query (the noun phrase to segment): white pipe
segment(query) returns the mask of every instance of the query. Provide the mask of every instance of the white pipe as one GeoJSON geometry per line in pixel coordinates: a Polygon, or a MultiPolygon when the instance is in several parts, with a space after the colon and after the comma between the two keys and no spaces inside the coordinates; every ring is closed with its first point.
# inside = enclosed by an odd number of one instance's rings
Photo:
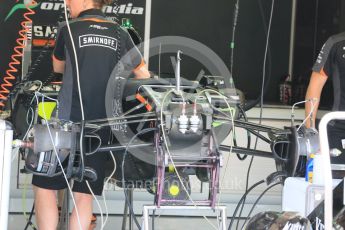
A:
{"type": "Polygon", "coordinates": [[[176,86],[176,90],[179,94],[180,92],[180,63],[181,59],[180,54],[183,52],[179,50],[177,52],[177,57],[176,68],[175,72],[176,86]]]}
{"type": "MultiPolygon", "coordinates": [[[[141,230],[150,230],[149,227],[149,212],[150,210],[155,211],[161,211],[163,212],[167,210],[182,210],[186,211],[187,210],[193,212],[191,211],[202,210],[209,210],[214,212],[216,210],[220,211],[221,219],[221,224],[218,228],[221,230],[226,230],[226,206],[216,206],[213,208],[209,206],[178,206],[180,205],[172,206],[162,206],[160,207],[152,205],[144,205],[143,208],[143,222],[141,230]]],[[[216,220],[219,221],[219,219],[216,220]]]]}
{"type": "Polygon", "coordinates": [[[10,199],[10,185],[11,163],[12,142],[13,136],[13,131],[7,129],[5,120],[0,120],[0,230],[7,230],[8,222],[9,201],[10,199]]]}
{"type": "Polygon", "coordinates": [[[144,41],[144,59],[147,65],[148,67],[149,65],[149,55],[150,39],[150,35],[151,17],[151,13],[152,1],[150,0],[146,0],[145,13],[145,24],[144,41]]]}
{"type": "Polygon", "coordinates": [[[327,131],[327,124],[332,120],[345,120],[345,112],[330,112],[323,116],[320,122],[319,127],[320,149],[323,156],[324,164],[323,172],[324,176],[325,199],[324,206],[324,222],[326,230],[332,230],[333,214],[333,192],[331,166],[330,162],[329,149],[329,145],[327,131]]]}

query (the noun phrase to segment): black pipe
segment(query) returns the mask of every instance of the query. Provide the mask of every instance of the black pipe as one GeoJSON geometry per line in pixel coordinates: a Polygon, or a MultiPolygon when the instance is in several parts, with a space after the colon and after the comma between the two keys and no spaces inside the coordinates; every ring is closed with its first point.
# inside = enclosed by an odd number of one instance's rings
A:
{"type": "Polygon", "coordinates": [[[251,129],[246,129],[246,130],[254,135],[267,143],[271,144],[269,143],[273,142],[271,140],[267,138],[263,135],[258,132],[251,129]]]}
{"type": "Polygon", "coordinates": [[[272,132],[280,132],[284,130],[277,128],[269,126],[264,126],[266,125],[259,124],[248,122],[238,120],[234,120],[235,125],[236,127],[247,128],[256,129],[257,131],[272,132]]]}
{"type": "MultiPolygon", "coordinates": [[[[258,124],[250,122],[237,120],[234,120],[235,127],[237,127],[247,129],[254,129],[258,131],[267,132],[283,132],[286,131],[282,129],[269,126],[261,125],[263,124],[258,124]]],[[[226,117],[216,116],[213,117],[220,120],[231,121],[233,121],[232,120],[226,117]]]]}
{"type": "MultiPolygon", "coordinates": [[[[137,123],[151,121],[157,121],[157,118],[152,118],[150,119],[143,119],[133,120],[127,121],[123,121],[113,122],[115,123],[108,122],[103,124],[99,124],[100,127],[106,127],[114,125],[123,124],[128,124],[137,123]]],[[[121,119],[126,119],[126,117],[125,117],[121,119]]]]}
{"type": "MultiPolygon", "coordinates": [[[[155,113],[153,112],[145,112],[147,113],[142,113],[133,115],[129,115],[116,117],[106,118],[101,119],[89,120],[86,121],[86,125],[90,124],[94,124],[100,122],[108,122],[112,121],[128,119],[133,118],[135,118],[147,116],[155,116],[155,113]]],[[[76,122],[75,124],[80,124],[80,122],[76,122]]]]}
{"type": "MultiPolygon", "coordinates": [[[[113,151],[120,150],[125,150],[127,145],[127,144],[122,145],[118,144],[114,144],[116,145],[110,145],[102,146],[99,148],[98,148],[97,152],[113,151]]],[[[132,144],[127,148],[130,149],[135,148],[139,148],[149,146],[153,146],[153,143],[142,143],[140,144],[132,144]]]]}
{"type": "MultiPolygon", "coordinates": [[[[254,150],[245,148],[237,147],[232,147],[232,152],[234,153],[250,155],[263,157],[270,158],[275,158],[274,156],[271,152],[267,152],[258,150],[254,150]]],[[[221,152],[222,151],[229,152],[231,148],[230,146],[222,145],[221,144],[219,148],[221,152]]]]}

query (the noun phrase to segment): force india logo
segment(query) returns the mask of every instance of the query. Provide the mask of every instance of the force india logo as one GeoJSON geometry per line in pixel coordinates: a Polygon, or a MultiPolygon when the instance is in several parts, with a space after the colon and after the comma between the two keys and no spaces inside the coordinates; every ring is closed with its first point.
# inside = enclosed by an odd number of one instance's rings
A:
{"type": "MultiPolygon", "coordinates": [[[[4,21],[6,21],[17,11],[22,9],[26,9],[26,7],[32,9],[40,7],[41,10],[58,11],[64,8],[64,2],[61,0],[56,1],[58,2],[40,2],[39,4],[33,5],[28,5],[26,2],[29,0],[23,0],[24,3],[18,3],[13,6],[6,17],[4,21]]],[[[118,14],[124,14],[128,15],[130,14],[137,15],[141,15],[145,12],[143,7],[135,7],[132,3],[128,3],[126,4],[122,4],[118,6],[106,6],[102,9],[104,13],[109,14],[117,13],[118,14]]]]}
{"type": "MultiPolygon", "coordinates": [[[[128,3],[126,4],[122,4],[118,6],[112,6],[114,5],[108,6],[104,6],[102,10],[103,10],[104,13],[109,14],[116,13],[121,14],[125,14],[142,15],[144,12],[144,8],[142,7],[136,7],[132,4],[134,3],[128,3]]],[[[60,2],[42,2],[40,5],[40,9],[42,10],[46,10],[57,11],[62,9],[63,7],[64,9],[64,5],[63,1],[58,1],[60,2]]]]}

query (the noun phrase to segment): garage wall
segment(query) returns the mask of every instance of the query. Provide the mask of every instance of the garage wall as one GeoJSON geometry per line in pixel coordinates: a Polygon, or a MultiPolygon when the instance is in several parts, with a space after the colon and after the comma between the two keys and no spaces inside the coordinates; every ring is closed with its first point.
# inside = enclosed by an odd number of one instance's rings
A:
{"type": "MultiPolygon", "coordinates": [[[[235,0],[224,1],[192,0],[185,1],[181,0],[170,1],[166,0],[152,0],[151,37],[172,35],[177,36],[183,36],[194,39],[211,48],[224,62],[229,68],[230,62],[230,46],[233,23],[233,11],[235,0]]],[[[264,51],[268,21],[272,1],[254,0],[241,0],[235,42],[234,71],[233,75],[236,86],[244,92],[247,99],[254,99],[258,97],[262,78],[264,51]],[[252,84],[247,84],[248,80],[252,84]]],[[[291,5],[290,1],[276,0],[275,2],[271,33],[270,47],[268,55],[266,71],[270,89],[265,96],[265,102],[278,102],[278,83],[288,72],[290,21],[291,5]]],[[[20,28],[20,22],[23,18],[24,9],[16,10],[11,17],[6,19],[11,9],[20,2],[5,0],[4,5],[0,10],[0,31],[7,31],[6,36],[0,36],[0,49],[2,53],[2,58],[0,62],[0,76],[4,76],[9,63],[11,54],[20,28]]],[[[41,26],[49,25],[54,27],[61,16],[63,0],[43,0],[39,6],[35,8],[36,15],[32,16],[35,26],[41,26]]],[[[129,17],[133,20],[133,24],[143,37],[144,33],[144,20],[142,16],[132,13],[128,14],[125,9],[131,4],[131,8],[145,6],[145,0],[120,0],[118,4],[125,4],[123,12],[119,14],[121,18],[129,17]]],[[[38,69],[35,78],[41,79],[46,77],[51,71],[49,54],[38,69]]],[[[188,78],[197,74],[200,68],[196,63],[186,61],[183,74],[188,78]]],[[[170,58],[162,56],[162,72],[173,73],[170,58]]],[[[150,70],[158,71],[158,57],[150,61],[150,70]]],[[[38,55],[39,48],[32,53],[35,59],[38,55]]]]}
{"type": "MultiPolygon", "coordinates": [[[[152,3],[151,37],[175,35],[176,36],[184,36],[198,41],[212,49],[224,62],[230,68],[230,46],[232,34],[233,22],[233,11],[235,0],[210,1],[208,0],[177,0],[173,1],[165,0],[153,0],[152,3]]],[[[234,71],[233,76],[236,87],[242,90],[245,94],[247,99],[256,99],[259,95],[262,76],[264,52],[265,47],[267,27],[272,1],[254,0],[240,0],[238,21],[235,40],[234,63],[234,71]]],[[[275,2],[273,19],[272,24],[270,46],[266,69],[267,73],[270,77],[269,84],[269,90],[265,96],[265,101],[270,102],[276,102],[279,100],[278,95],[278,85],[281,78],[287,75],[288,71],[289,45],[291,1],[277,0],[275,2]]],[[[191,79],[199,73],[201,66],[189,60],[184,60],[182,72],[186,78],[191,79]]],[[[161,72],[169,73],[173,73],[169,55],[163,55],[161,58],[161,72]]],[[[156,72],[158,68],[158,57],[150,62],[150,68],[156,72]]]]}

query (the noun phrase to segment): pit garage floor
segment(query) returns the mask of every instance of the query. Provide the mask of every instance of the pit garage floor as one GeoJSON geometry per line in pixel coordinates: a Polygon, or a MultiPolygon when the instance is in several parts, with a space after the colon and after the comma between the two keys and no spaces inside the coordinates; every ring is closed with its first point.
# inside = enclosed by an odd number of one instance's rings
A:
{"type": "MultiPolygon", "coordinates": [[[[182,216],[176,217],[172,216],[168,217],[167,216],[161,217],[156,216],[155,221],[155,230],[190,230],[194,229],[203,230],[210,230],[214,229],[204,218],[194,217],[180,217],[182,216]]],[[[25,217],[21,214],[11,214],[9,217],[9,221],[8,230],[23,230],[26,225],[25,217]]],[[[104,230],[121,230],[122,222],[122,216],[118,215],[110,215],[108,221],[104,230]]],[[[101,230],[101,221],[100,216],[97,216],[97,222],[88,230],[101,230]]],[[[216,219],[212,217],[208,219],[216,226],[216,219]]],[[[227,226],[229,225],[230,219],[227,220],[227,226]]],[[[239,229],[243,222],[241,219],[239,229]]],[[[26,229],[30,230],[33,228],[29,227],[26,229]]],[[[141,221],[141,217],[138,217],[138,220],[141,221]]],[[[139,229],[135,227],[132,229],[136,230],[139,229]]],[[[152,226],[150,226],[150,230],[152,230],[152,226]]],[[[128,227],[125,229],[129,229],[128,227]]]]}

